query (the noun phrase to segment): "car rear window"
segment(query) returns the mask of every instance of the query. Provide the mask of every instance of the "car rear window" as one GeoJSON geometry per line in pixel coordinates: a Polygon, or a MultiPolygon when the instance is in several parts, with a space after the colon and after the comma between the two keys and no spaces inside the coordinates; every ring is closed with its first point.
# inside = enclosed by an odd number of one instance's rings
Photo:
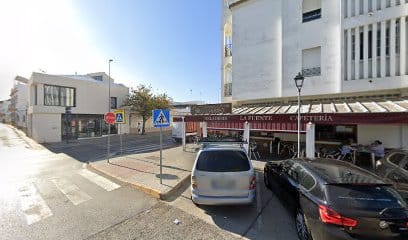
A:
{"type": "Polygon", "coordinates": [[[197,162],[196,169],[201,171],[216,172],[233,172],[246,171],[250,170],[250,166],[249,161],[245,153],[241,151],[225,150],[218,150],[216,151],[203,151],[199,156],[197,162]]]}
{"type": "Polygon", "coordinates": [[[338,208],[351,208],[349,207],[360,209],[373,209],[396,208],[405,208],[406,204],[399,194],[395,190],[388,186],[376,186],[374,185],[370,186],[348,185],[328,185],[328,200],[330,204],[335,206],[338,208]]]}

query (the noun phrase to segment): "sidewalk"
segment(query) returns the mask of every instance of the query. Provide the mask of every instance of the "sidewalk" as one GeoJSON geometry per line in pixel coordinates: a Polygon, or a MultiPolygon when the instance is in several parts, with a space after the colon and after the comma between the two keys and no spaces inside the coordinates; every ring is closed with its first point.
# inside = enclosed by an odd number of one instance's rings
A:
{"type": "MultiPolygon", "coordinates": [[[[110,164],[106,160],[90,163],[88,167],[125,183],[129,184],[138,189],[156,198],[164,200],[170,198],[176,191],[190,182],[191,170],[198,150],[198,146],[193,144],[188,144],[185,152],[181,146],[163,150],[162,171],[162,184],[160,184],[160,151],[122,156],[110,159],[110,164]]],[[[263,171],[264,162],[256,161],[252,161],[254,168],[259,171],[263,171]]]]}

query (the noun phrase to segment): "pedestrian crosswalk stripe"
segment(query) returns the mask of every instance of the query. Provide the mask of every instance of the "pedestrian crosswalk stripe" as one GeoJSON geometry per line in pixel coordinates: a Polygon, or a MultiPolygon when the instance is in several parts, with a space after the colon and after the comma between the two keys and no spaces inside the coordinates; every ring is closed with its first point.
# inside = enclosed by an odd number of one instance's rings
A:
{"type": "Polygon", "coordinates": [[[19,189],[20,195],[21,204],[21,208],[25,215],[26,219],[28,225],[30,225],[53,215],[52,212],[43,199],[37,189],[32,182],[29,184],[25,185],[19,189]]]}
{"type": "Polygon", "coordinates": [[[105,178],[86,169],[83,169],[79,171],[79,174],[90,181],[105,189],[107,191],[111,191],[116,189],[120,187],[121,186],[105,178]]]}
{"type": "Polygon", "coordinates": [[[62,178],[58,178],[60,179],[53,179],[51,180],[60,191],[75,205],[79,205],[79,204],[89,200],[93,198],[89,196],[89,195],[79,189],[78,186],[62,178]]]}

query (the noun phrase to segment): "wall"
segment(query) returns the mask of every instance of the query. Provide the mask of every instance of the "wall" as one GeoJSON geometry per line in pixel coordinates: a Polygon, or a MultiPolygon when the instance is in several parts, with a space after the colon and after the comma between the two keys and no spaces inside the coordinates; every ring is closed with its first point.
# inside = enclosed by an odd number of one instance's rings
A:
{"type": "MultiPolygon", "coordinates": [[[[380,140],[386,148],[401,148],[403,144],[401,140],[404,138],[402,134],[401,128],[407,129],[407,125],[403,126],[387,125],[358,125],[357,129],[358,133],[357,140],[358,144],[368,145],[369,144],[376,140],[380,140]]],[[[407,145],[407,138],[405,133],[405,148],[407,145]]]]}
{"type": "Polygon", "coordinates": [[[280,95],[281,84],[282,52],[281,8],[282,0],[277,0],[273,1],[267,0],[257,0],[245,2],[233,8],[232,12],[233,32],[233,52],[232,83],[233,95],[232,100],[241,100],[245,99],[264,98],[280,95]]]}
{"type": "Polygon", "coordinates": [[[36,141],[40,143],[51,142],[61,142],[61,114],[32,114],[32,138],[36,141]]]}
{"type": "MultiPolygon", "coordinates": [[[[293,79],[298,72],[302,70],[302,50],[321,46],[321,76],[306,77],[304,83],[302,90],[302,95],[317,95],[323,93],[335,93],[340,92],[341,88],[341,21],[340,1],[324,0],[321,1],[322,11],[322,15],[320,19],[313,20],[309,22],[302,23],[302,0],[284,1],[282,7],[283,29],[283,53],[282,96],[296,96],[297,92],[293,79]]],[[[280,96],[270,96],[274,98],[280,96]]]]}

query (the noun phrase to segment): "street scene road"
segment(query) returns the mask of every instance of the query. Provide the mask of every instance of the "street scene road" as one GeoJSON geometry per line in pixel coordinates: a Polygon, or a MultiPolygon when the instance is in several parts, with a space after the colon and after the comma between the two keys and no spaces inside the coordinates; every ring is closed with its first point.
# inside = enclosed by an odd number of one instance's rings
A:
{"type": "MultiPolygon", "coordinates": [[[[262,174],[258,173],[257,202],[250,206],[198,207],[190,201],[190,184],[185,185],[166,201],[161,201],[135,189],[132,186],[86,168],[86,164],[64,153],[54,153],[24,136],[22,132],[8,125],[0,124],[0,151],[2,164],[0,184],[1,198],[0,233],[3,239],[172,239],[184,238],[197,239],[297,239],[293,225],[293,219],[272,193],[263,186],[262,174]]],[[[146,145],[156,136],[147,136],[146,145]]],[[[139,138],[138,143],[145,142],[139,138]]]]}
{"type": "Polygon", "coordinates": [[[82,239],[93,234],[149,208],[155,204],[156,200],[119,183],[96,174],[84,168],[82,163],[64,154],[55,154],[34,143],[25,141],[13,128],[0,124],[0,153],[2,166],[0,176],[0,190],[1,194],[0,201],[1,214],[0,219],[0,234],[2,239],[82,239]]]}

